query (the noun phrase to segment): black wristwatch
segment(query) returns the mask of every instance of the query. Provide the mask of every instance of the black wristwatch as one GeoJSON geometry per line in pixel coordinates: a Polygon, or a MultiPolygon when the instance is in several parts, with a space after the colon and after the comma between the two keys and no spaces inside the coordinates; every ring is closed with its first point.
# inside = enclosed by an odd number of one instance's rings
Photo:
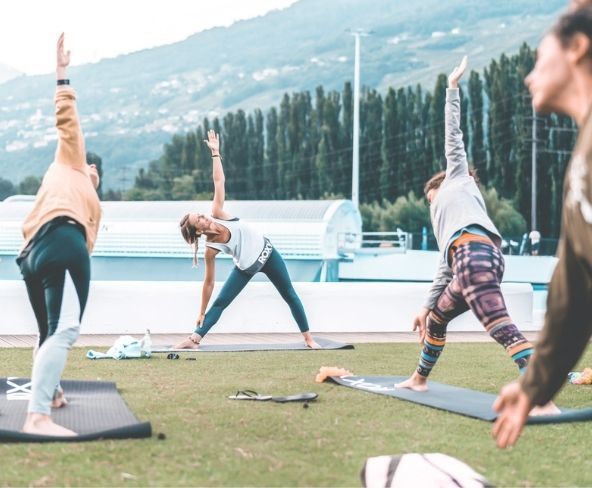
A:
{"type": "Polygon", "coordinates": [[[68,79],[58,79],[57,81],[57,85],[59,86],[64,85],[70,85],[70,80],[68,79]]]}

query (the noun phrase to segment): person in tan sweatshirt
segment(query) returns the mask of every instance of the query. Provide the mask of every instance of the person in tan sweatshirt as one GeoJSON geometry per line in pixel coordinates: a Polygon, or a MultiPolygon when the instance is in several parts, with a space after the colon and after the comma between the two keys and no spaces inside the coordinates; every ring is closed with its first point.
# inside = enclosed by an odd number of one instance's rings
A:
{"type": "Polygon", "coordinates": [[[90,257],[97,235],[101,214],[100,202],[96,190],[100,182],[96,167],[87,164],[84,140],[76,108],[76,96],[65,73],[70,61],[70,52],[64,52],[64,33],[57,42],[57,87],[55,95],[56,126],[58,133],[58,143],[54,162],[49,166],[35,199],[33,208],[23,223],[24,246],[17,259],[39,329],[39,338],[33,361],[31,395],[23,431],[30,434],[73,437],[76,433],[53,422],[50,409],[64,407],[67,403],[60,385],[60,378],[66,363],[68,352],[78,337],[81,320],[88,296],[90,277],[90,257]]]}
{"type": "Polygon", "coordinates": [[[537,112],[553,112],[571,116],[579,127],[579,134],[565,177],[561,236],[558,254],[559,258],[549,286],[545,323],[528,368],[521,381],[507,385],[502,389],[494,406],[499,415],[492,432],[498,446],[504,448],[516,444],[532,406],[544,404],[554,397],[566,380],[568,373],[582,355],[592,334],[592,6],[575,8],[572,4],[569,11],[542,40],[538,48],[535,67],[525,80],[537,112]]]}

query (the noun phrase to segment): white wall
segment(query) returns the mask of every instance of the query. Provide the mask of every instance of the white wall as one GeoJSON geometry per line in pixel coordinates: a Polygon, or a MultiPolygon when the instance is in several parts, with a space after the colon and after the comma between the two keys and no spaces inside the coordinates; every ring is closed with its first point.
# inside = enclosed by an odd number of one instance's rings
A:
{"type": "MultiPolygon", "coordinates": [[[[437,268],[440,254],[434,251],[408,251],[404,253],[398,253],[394,252],[382,254],[379,248],[375,254],[371,249],[365,249],[363,252],[356,253],[355,259],[351,262],[340,264],[340,278],[358,280],[391,280],[432,281],[437,268]]],[[[504,282],[548,283],[558,259],[551,256],[526,256],[504,255],[505,265],[504,282]]]]}
{"type": "MultiPolygon", "coordinates": [[[[147,327],[154,333],[187,333],[192,330],[198,314],[201,289],[201,283],[181,282],[163,282],[97,281],[91,283],[89,300],[83,321],[82,334],[106,334],[143,333],[147,327]]],[[[409,331],[414,316],[422,304],[430,284],[424,283],[295,283],[295,287],[303,302],[312,332],[362,332],[409,331]]],[[[229,307],[212,331],[217,333],[276,332],[298,332],[287,306],[269,282],[251,282],[229,307]]],[[[0,335],[36,334],[36,325],[23,281],[0,281],[0,335]]],[[[511,316],[521,330],[538,330],[540,324],[533,325],[532,312],[532,287],[527,284],[504,283],[502,287],[511,316]]],[[[464,331],[483,330],[471,313],[466,313],[450,324],[451,330],[464,331]]],[[[223,284],[217,282],[212,301],[223,284]]]]}

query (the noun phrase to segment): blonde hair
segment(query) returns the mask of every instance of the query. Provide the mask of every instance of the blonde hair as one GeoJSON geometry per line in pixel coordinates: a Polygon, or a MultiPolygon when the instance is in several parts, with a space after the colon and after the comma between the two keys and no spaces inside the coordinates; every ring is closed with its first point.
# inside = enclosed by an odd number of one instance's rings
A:
{"type": "Polygon", "coordinates": [[[201,236],[197,231],[196,227],[191,224],[189,220],[190,214],[186,214],[180,221],[180,228],[182,236],[187,243],[191,245],[193,252],[193,257],[192,266],[197,269],[198,266],[198,250],[199,240],[201,236]]]}

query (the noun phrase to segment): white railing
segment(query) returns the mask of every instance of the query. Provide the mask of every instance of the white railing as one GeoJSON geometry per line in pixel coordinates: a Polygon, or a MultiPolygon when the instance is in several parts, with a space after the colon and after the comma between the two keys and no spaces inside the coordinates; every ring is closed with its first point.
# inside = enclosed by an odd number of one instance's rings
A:
{"type": "Polygon", "coordinates": [[[374,251],[381,250],[388,251],[405,252],[411,248],[411,236],[407,233],[400,230],[393,232],[362,232],[362,250],[370,250],[374,251]]]}

